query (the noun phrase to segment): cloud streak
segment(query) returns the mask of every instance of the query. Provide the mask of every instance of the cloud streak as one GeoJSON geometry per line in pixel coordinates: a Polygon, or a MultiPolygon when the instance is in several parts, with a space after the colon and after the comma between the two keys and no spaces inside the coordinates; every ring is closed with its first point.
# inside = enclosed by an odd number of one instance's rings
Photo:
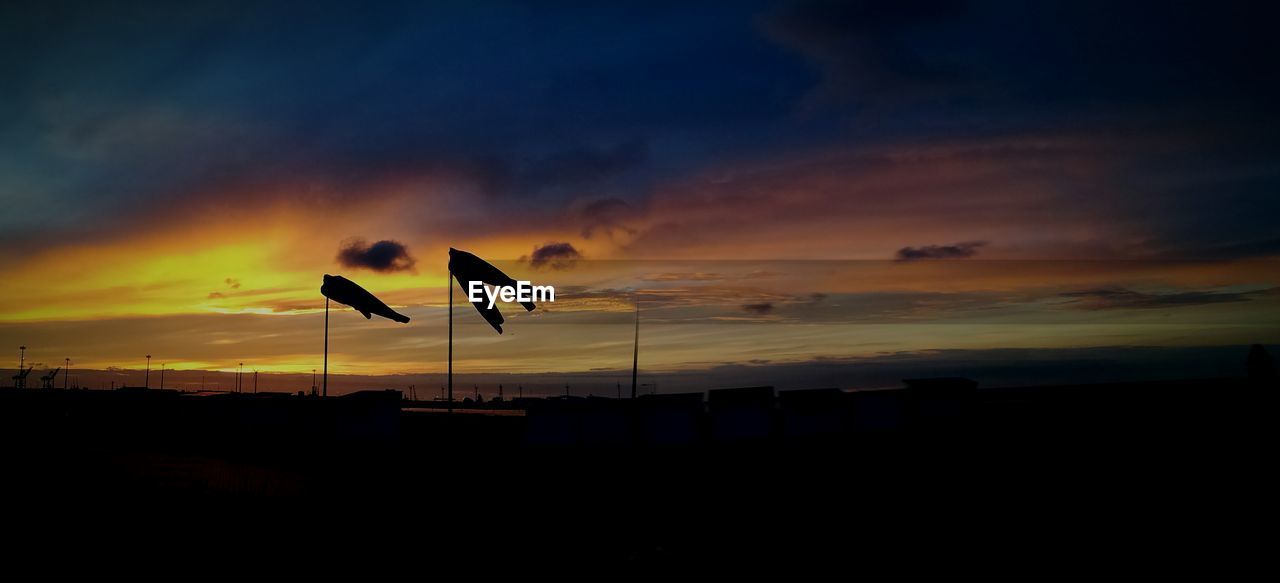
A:
{"type": "Polygon", "coordinates": [[[1255,298],[1267,294],[1275,294],[1277,288],[1244,292],[1196,291],[1186,291],[1155,293],[1140,292],[1124,288],[1101,288],[1062,293],[1060,296],[1067,299],[1070,306],[1079,309],[1093,311],[1123,309],[1164,309],[1250,301],[1255,298]]]}
{"type": "Polygon", "coordinates": [[[911,261],[933,259],[962,259],[977,256],[978,249],[986,245],[986,241],[970,241],[947,245],[931,245],[920,247],[903,247],[896,252],[895,257],[897,261],[911,261]]]}

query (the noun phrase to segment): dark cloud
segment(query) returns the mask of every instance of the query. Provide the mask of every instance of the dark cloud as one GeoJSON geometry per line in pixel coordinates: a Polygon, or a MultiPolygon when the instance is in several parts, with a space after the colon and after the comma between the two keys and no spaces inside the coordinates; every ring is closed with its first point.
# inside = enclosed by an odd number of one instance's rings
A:
{"type": "Polygon", "coordinates": [[[766,315],[770,313],[774,310],[774,304],[769,302],[764,302],[760,303],[746,304],[742,305],[742,310],[758,315],[766,315]]]}
{"type": "Polygon", "coordinates": [[[1246,259],[1263,258],[1280,256],[1280,237],[1267,238],[1207,245],[1208,246],[1191,246],[1184,241],[1163,253],[1167,256],[1179,259],[1197,258],[1214,259],[1246,259]]]}
{"type": "Polygon", "coordinates": [[[1248,301],[1261,294],[1274,293],[1275,289],[1244,292],[1188,291],[1162,293],[1145,293],[1122,288],[1101,288],[1062,293],[1061,297],[1068,298],[1068,304],[1073,307],[1086,310],[1137,309],[1162,309],[1248,301]]]}
{"type": "Polygon", "coordinates": [[[582,146],[563,150],[533,161],[523,170],[521,178],[524,185],[534,188],[541,188],[549,186],[569,186],[595,182],[624,173],[638,167],[648,159],[649,149],[647,142],[637,139],[623,142],[611,147],[597,148],[582,146]]]}
{"type": "MultiPolygon", "coordinates": [[[[262,3],[227,11],[223,3],[198,1],[138,11],[50,4],[0,6],[0,47],[12,63],[0,101],[0,148],[11,153],[0,188],[17,211],[0,216],[0,254],[44,243],[55,232],[59,241],[93,241],[199,217],[204,206],[255,208],[269,197],[327,201],[374,195],[384,183],[458,182],[494,197],[468,197],[436,212],[442,220],[482,214],[553,222],[572,201],[607,198],[573,225],[585,237],[660,238],[661,229],[637,235],[632,214],[658,186],[747,159],[765,166],[822,155],[830,147],[868,148],[1021,135],[1052,138],[1077,131],[1108,143],[1137,138],[1146,145],[1099,160],[1086,174],[1030,153],[1037,190],[1060,193],[1066,202],[1041,205],[1045,213],[1099,208],[1133,232],[1152,237],[1150,248],[1173,256],[1220,248],[1222,254],[1271,254],[1280,178],[1273,163],[1280,151],[1280,78],[1273,73],[1275,7],[1255,2],[1118,3],[1089,0],[1032,2],[954,2],[938,0],[757,3],[686,3],[662,6],[553,4],[534,11],[500,3],[385,3],[360,9],[327,3],[301,15],[281,4],[262,3]]],[[[812,217],[771,214],[746,203],[741,208],[776,224],[811,224],[812,217]]],[[[1000,219],[1007,207],[972,201],[966,208],[1000,219]]],[[[843,184],[822,201],[857,200],[843,184]]],[[[676,224],[661,227],[688,238],[701,231],[676,224]]]]}
{"type": "Polygon", "coordinates": [[[224,294],[220,292],[212,292],[207,295],[207,299],[221,299],[226,298],[224,294]]]}
{"type": "Polygon", "coordinates": [[[225,284],[232,289],[239,289],[241,285],[240,281],[237,279],[231,278],[227,278],[223,280],[225,284]]]}
{"type": "Polygon", "coordinates": [[[582,254],[568,242],[550,242],[540,246],[536,246],[531,256],[527,258],[530,265],[536,269],[546,267],[553,269],[566,269],[572,267],[575,261],[583,258],[582,254]]]}
{"type": "Polygon", "coordinates": [[[534,196],[546,192],[552,194],[573,194],[642,168],[649,156],[648,142],[637,139],[623,141],[611,146],[571,145],[556,150],[548,154],[535,156],[496,152],[479,154],[466,159],[456,160],[440,164],[441,159],[448,160],[449,155],[436,156],[441,169],[474,184],[480,192],[492,196],[534,196]]]}
{"type": "Polygon", "coordinates": [[[336,258],[339,264],[352,268],[362,268],[385,273],[404,271],[413,271],[416,261],[410,254],[406,246],[396,241],[390,240],[381,240],[370,245],[363,239],[356,238],[344,242],[340,248],[336,258]]]}
{"type": "Polygon", "coordinates": [[[626,201],[615,198],[608,198],[593,201],[582,207],[578,212],[579,217],[584,225],[581,231],[583,238],[590,239],[598,233],[602,233],[609,237],[613,237],[617,232],[632,236],[636,236],[637,230],[626,223],[635,217],[637,213],[635,208],[626,201]]]}
{"type": "Polygon", "coordinates": [[[971,241],[958,243],[951,245],[931,245],[920,247],[905,247],[898,250],[896,254],[896,261],[909,261],[929,259],[960,259],[973,257],[978,253],[978,249],[986,245],[985,241],[971,241]]]}
{"type": "Polygon", "coordinates": [[[912,41],[914,34],[927,34],[931,27],[952,21],[966,12],[966,2],[950,0],[903,0],[898,2],[806,0],[786,4],[766,21],[766,31],[781,43],[811,58],[822,71],[824,79],[816,97],[824,101],[856,100],[865,103],[889,99],[918,98],[925,91],[937,93],[940,89],[958,83],[961,77],[960,61],[952,57],[944,58],[930,51],[930,43],[912,41]]]}
{"type": "MultiPolygon", "coordinates": [[[[117,231],[134,216],[165,211],[186,217],[209,191],[218,192],[221,206],[229,193],[263,203],[261,191],[281,186],[274,198],[304,197],[318,188],[337,193],[323,200],[377,195],[368,186],[403,180],[463,180],[480,192],[538,199],[512,213],[540,207],[550,217],[568,201],[593,196],[639,196],[656,175],[677,171],[733,149],[745,150],[787,106],[788,95],[800,95],[810,75],[758,33],[754,6],[545,6],[537,12],[501,3],[386,4],[359,10],[339,5],[317,6],[303,16],[281,4],[266,3],[229,11],[222,3],[197,0],[180,9],[155,5],[141,13],[80,6],[0,7],[0,49],[12,57],[0,109],[5,129],[0,145],[30,171],[7,178],[37,218],[0,217],[0,242],[32,223],[77,234],[100,222],[117,231]],[[654,30],[667,30],[661,43],[654,43],[654,30]]],[[[466,213],[495,202],[472,199],[458,214],[466,213]]]]}

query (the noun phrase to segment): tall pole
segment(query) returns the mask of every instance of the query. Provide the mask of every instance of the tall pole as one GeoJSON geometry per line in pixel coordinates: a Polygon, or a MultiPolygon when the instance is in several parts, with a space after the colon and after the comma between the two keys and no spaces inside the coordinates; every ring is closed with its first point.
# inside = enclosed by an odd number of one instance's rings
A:
{"type": "Polygon", "coordinates": [[[637,397],[637,384],[638,362],[638,340],[640,316],[639,305],[639,296],[637,292],[636,299],[636,308],[635,327],[633,349],[633,364],[631,390],[631,398],[634,399],[637,397]]]}
{"type": "Polygon", "coordinates": [[[242,392],[242,374],[243,362],[238,363],[238,368],[236,382],[236,392],[242,392]]]}
{"type": "Polygon", "coordinates": [[[71,369],[71,362],[69,357],[65,359],[65,365],[66,370],[64,374],[64,390],[68,389],[68,380],[70,375],[71,369]]]}
{"type": "Polygon", "coordinates": [[[324,343],[323,383],[322,396],[327,397],[327,361],[328,339],[329,306],[331,300],[326,296],[325,322],[324,343]]]}
{"type": "Polygon", "coordinates": [[[254,393],[255,395],[258,391],[258,371],[254,370],[254,393]]]}
{"type": "Polygon", "coordinates": [[[149,367],[151,356],[149,354],[145,356],[147,361],[146,368],[146,373],[145,375],[144,386],[149,389],[149,367]]]}
{"type": "Polygon", "coordinates": [[[15,388],[25,388],[25,377],[22,373],[25,368],[25,354],[26,346],[22,345],[20,348],[20,366],[18,370],[18,376],[15,382],[15,388]]]}
{"type": "Polygon", "coordinates": [[[168,363],[162,363],[160,382],[160,389],[163,390],[164,388],[164,377],[166,365],[168,363]]]}
{"type": "Polygon", "coordinates": [[[450,269],[448,282],[449,292],[449,314],[448,331],[449,335],[448,344],[448,370],[447,374],[448,380],[448,392],[447,396],[448,406],[448,412],[451,414],[453,410],[453,378],[452,365],[453,343],[453,275],[450,269]]]}

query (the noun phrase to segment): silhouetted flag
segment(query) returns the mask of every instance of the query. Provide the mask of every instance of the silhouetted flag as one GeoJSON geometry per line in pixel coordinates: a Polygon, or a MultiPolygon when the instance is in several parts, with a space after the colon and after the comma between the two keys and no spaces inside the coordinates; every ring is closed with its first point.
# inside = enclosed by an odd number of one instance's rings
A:
{"type": "Polygon", "coordinates": [[[324,283],[320,290],[322,294],[332,300],[349,306],[360,312],[369,320],[373,314],[402,323],[408,323],[410,318],[396,312],[368,291],[351,281],[341,276],[336,276],[325,274],[324,283]]]}
{"type": "MultiPolygon", "coordinates": [[[[515,286],[517,281],[489,263],[470,253],[450,248],[449,253],[449,270],[456,278],[465,295],[469,290],[471,281],[477,281],[496,286],[515,286]]],[[[501,334],[504,318],[496,307],[489,308],[487,300],[476,302],[471,302],[476,309],[495,330],[501,334]]],[[[522,302],[521,305],[528,311],[534,310],[536,306],[531,302],[522,302]]]]}

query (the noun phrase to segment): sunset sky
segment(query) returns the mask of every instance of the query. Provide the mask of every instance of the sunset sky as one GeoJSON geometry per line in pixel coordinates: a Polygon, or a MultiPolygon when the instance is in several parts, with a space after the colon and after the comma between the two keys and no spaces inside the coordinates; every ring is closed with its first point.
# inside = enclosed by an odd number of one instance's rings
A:
{"type": "Polygon", "coordinates": [[[343,274],[413,319],[407,326],[342,309],[331,314],[330,371],[345,376],[340,391],[438,374],[445,369],[448,247],[492,259],[514,276],[557,287],[557,301],[529,314],[506,304],[507,332],[499,337],[464,303],[455,312],[458,373],[591,379],[601,387],[630,366],[634,301],[642,306],[641,366],[647,375],[701,375],[702,381],[854,386],[883,383],[867,364],[945,359],[961,374],[966,363],[1056,363],[1057,371],[1141,352],[1140,363],[1185,362],[1192,348],[1280,343],[1280,82],[1274,21],[1246,3],[960,2],[871,2],[419,3],[103,3],[15,2],[0,7],[0,341],[16,369],[20,344],[30,362],[57,367],[69,356],[79,369],[141,368],[148,353],[192,387],[194,370],[308,373],[320,365],[323,322],[322,274],[343,274]]]}

